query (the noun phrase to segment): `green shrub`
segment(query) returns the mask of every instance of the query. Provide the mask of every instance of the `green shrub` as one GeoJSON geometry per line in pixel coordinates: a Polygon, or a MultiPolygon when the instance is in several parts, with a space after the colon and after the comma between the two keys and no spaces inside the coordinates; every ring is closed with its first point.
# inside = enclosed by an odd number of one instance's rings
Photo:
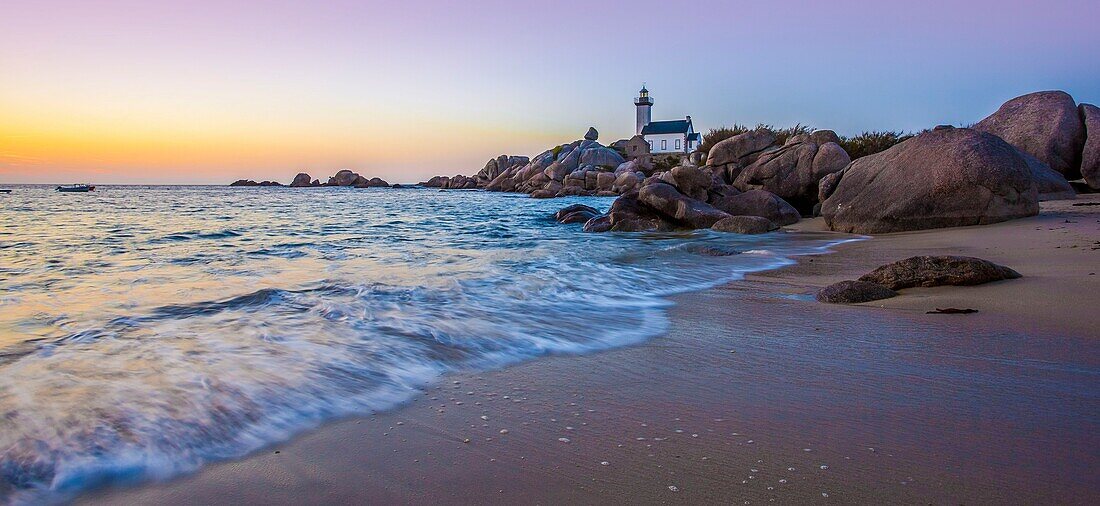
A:
{"type": "Polygon", "coordinates": [[[880,152],[889,148],[914,136],[914,134],[892,131],[864,132],[853,137],[841,137],[840,145],[848,154],[852,160],[880,152]]]}
{"type": "MultiPolygon", "coordinates": [[[[914,136],[912,133],[892,131],[862,132],[854,137],[841,137],[840,144],[853,160],[865,156],[883,151],[914,136]]],[[[812,133],[813,129],[800,123],[791,127],[783,128],[778,128],[768,124],[759,124],[753,129],[735,123],[733,127],[721,127],[712,129],[704,136],[697,150],[708,154],[712,147],[721,141],[752,130],[763,129],[772,132],[776,138],[776,144],[783,145],[793,136],[812,133]]]]}
{"type": "Polygon", "coordinates": [[[555,147],[551,150],[551,151],[553,158],[556,160],[559,154],[560,154],[564,147],[564,145],[559,145],[555,147]]]}
{"type": "Polygon", "coordinates": [[[749,131],[762,129],[767,130],[775,135],[777,144],[782,145],[791,137],[796,135],[805,134],[812,132],[810,127],[799,124],[788,128],[778,129],[771,125],[765,124],[759,124],[754,128],[751,129],[743,125],[736,124],[732,127],[723,127],[712,129],[705,135],[697,150],[708,154],[710,150],[716,144],[721,141],[729,138],[749,131]]]}

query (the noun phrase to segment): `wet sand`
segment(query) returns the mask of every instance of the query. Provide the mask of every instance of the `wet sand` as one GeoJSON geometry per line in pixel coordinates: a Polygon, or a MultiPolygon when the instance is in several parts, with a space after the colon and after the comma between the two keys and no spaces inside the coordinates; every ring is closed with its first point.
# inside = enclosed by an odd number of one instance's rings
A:
{"type": "MultiPolygon", "coordinates": [[[[81,502],[122,504],[353,503],[699,503],[1100,504],[1100,334],[1096,321],[1100,292],[1100,238],[1100,206],[1071,206],[1100,200],[1096,195],[1044,204],[1041,216],[989,226],[897,234],[841,245],[834,253],[802,257],[798,264],[710,290],[674,297],[669,333],[642,345],[585,356],[551,357],[494,372],[451,375],[399,410],[335,422],[239,461],[213,464],[194,475],[140,487],[103,490],[83,497],[81,502]],[[916,254],[966,254],[1009,265],[1025,277],[982,286],[904,290],[902,297],[856,306],[824,305],[812,300],[813,291],[834,281],[853,278],[881,264],[916,254]],[[936,307],[978,308],[972,315],[928,315],[936,307]]],[[[797,229],[821,230],[820,220],[805,220],[797,229]]]]}

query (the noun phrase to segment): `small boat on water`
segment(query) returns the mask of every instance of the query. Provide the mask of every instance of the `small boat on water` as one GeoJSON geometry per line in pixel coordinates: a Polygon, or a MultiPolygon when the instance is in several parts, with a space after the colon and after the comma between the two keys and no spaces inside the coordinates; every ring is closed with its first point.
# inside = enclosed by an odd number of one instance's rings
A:
{"type": "Polygon", "coordinates": [[[56,191],[61,192],[90,192],[95,190],[95,186],[84,184],[75,184],[73,185],[64,185],[56,187],[56,191]]]}
{"type": "Polygon", "coordinates": [[[0,193],[10,193],[13,191],[10,189],[0,189],[0,193]]]}

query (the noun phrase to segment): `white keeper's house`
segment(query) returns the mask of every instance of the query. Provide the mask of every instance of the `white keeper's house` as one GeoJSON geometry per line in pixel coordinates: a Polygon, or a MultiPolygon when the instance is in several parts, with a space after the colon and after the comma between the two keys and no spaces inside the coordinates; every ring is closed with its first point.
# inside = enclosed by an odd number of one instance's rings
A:
{"type": "Polygon", "coordinates": [[[701,141],[701,135],[694,131],[690,115],[680,120],[652,121],[652,113],[653,99],[649,96],[649,92],[643,84],[635,103],[637,112],[637,135],[641,135],[649,145],[650,153],[654,154],[669,153],[690,153],[696,149],[701,141]]]}

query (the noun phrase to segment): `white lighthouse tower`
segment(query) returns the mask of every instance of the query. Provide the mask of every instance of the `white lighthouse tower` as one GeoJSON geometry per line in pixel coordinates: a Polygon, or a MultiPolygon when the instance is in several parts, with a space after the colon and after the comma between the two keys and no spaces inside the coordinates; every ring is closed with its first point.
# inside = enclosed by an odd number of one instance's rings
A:
{"type": "Polygon", "coordinates": [[[651,121],[651,112],[653,101],[649,96],[649,93],[644,84],[635,100],[637,110],[636,119],[637,117],[636,134],[641,135],[643,130],[651,121]]]}

